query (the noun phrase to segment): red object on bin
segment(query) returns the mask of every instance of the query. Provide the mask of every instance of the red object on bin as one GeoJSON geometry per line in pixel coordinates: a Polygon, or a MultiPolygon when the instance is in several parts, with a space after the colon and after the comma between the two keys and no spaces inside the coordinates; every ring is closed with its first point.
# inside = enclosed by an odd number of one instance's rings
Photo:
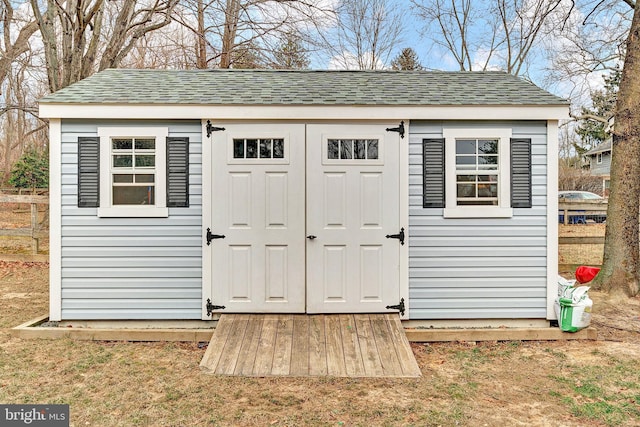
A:
{"type": "Polygon", "coordinates": [[[581,284],[589,282],[594,279],[601,269],[597,267],[581,266],[576,269],[575,275],[577,282],[581,284]]]}

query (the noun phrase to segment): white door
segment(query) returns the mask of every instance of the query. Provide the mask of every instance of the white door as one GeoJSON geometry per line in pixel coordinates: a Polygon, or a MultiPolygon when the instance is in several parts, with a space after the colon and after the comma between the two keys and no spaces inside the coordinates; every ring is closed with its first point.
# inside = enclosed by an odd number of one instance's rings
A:
{"type": "Polygon", "coordinates": [[[305,312],[305,156],[305,126],[300,124],[217,124],[226,130],[212,133],[212,204],[211,233],[225,238],[212,239],[212,292],[214,304],[226,306],[224,312],[305,312]]]}
{"type": "Polygon", "coordinates": [[[307,125],[307,313],[363,312],[384,312],[387,305],[398,304],[400,297],[400,239],[386,237],[400,232],[399,155],[399,133],[385,131],[386,125],[377,124],[371,125],[307,125]]]}

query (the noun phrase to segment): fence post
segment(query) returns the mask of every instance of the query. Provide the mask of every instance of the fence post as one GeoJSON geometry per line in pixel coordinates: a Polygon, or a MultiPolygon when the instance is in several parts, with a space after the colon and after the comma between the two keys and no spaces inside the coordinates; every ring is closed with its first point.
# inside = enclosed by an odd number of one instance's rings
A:
{"type": "Polygon", "coordinates": [[[39,249],[39,240],[37,236],[38,230],[37,231],[38,225],[38,209],[36,203],[30,203],[31,213],[31,222],[32,244],[32,254],[37,256],[39,249]]]}

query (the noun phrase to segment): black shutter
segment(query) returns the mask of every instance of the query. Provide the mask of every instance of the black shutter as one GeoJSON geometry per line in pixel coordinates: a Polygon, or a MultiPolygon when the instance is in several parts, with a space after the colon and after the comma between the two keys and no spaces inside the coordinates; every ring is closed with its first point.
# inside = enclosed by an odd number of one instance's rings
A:
{"type": "Polygon", "coordinates": [[[443,208],[445,205],[445,139],[423,139],[423,207],[428,208],[443,208]]]}
{"type": "Polygon", "coordinates": [[[168,137],[167,142],[167,207],[189,207],[189,139],[184,137],[168,137]]]}
{"type": "Polygon", "coordinates": [[[78,137],[78,207],[99,207],[99,189],[100,173],[99,162],[100,153],[99,144],[100,140],[99,137],[78,137]]]}
{"type": "Polygon", "coordinates": [[[511,139],[511,207],[516,208],[532,208],[532,187],[531,164],[531,139],[511,139]]]}

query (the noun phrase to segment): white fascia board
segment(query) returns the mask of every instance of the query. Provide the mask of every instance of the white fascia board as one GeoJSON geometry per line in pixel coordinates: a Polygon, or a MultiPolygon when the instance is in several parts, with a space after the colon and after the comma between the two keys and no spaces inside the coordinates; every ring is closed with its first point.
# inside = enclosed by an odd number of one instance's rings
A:
{"type": "Polygon", "coordinates": [[[365,120],[383,120],[394,119],[401,120],[409,117],[413,120],[560,120],[569,118],[569,105],[511,105],[505,106],[473,105],[431,106],[382,106],[360,105],[349,106],[339,105],[246,105],[159,105],[127,104],[123,105],[107,104],[46,104],[42,103],[39,112],[40,118],[111,119],[189,119],[212,118],[219,120],[271,120],[275,119],[302,120],[342,120],[346,119],[365,120]]]}

